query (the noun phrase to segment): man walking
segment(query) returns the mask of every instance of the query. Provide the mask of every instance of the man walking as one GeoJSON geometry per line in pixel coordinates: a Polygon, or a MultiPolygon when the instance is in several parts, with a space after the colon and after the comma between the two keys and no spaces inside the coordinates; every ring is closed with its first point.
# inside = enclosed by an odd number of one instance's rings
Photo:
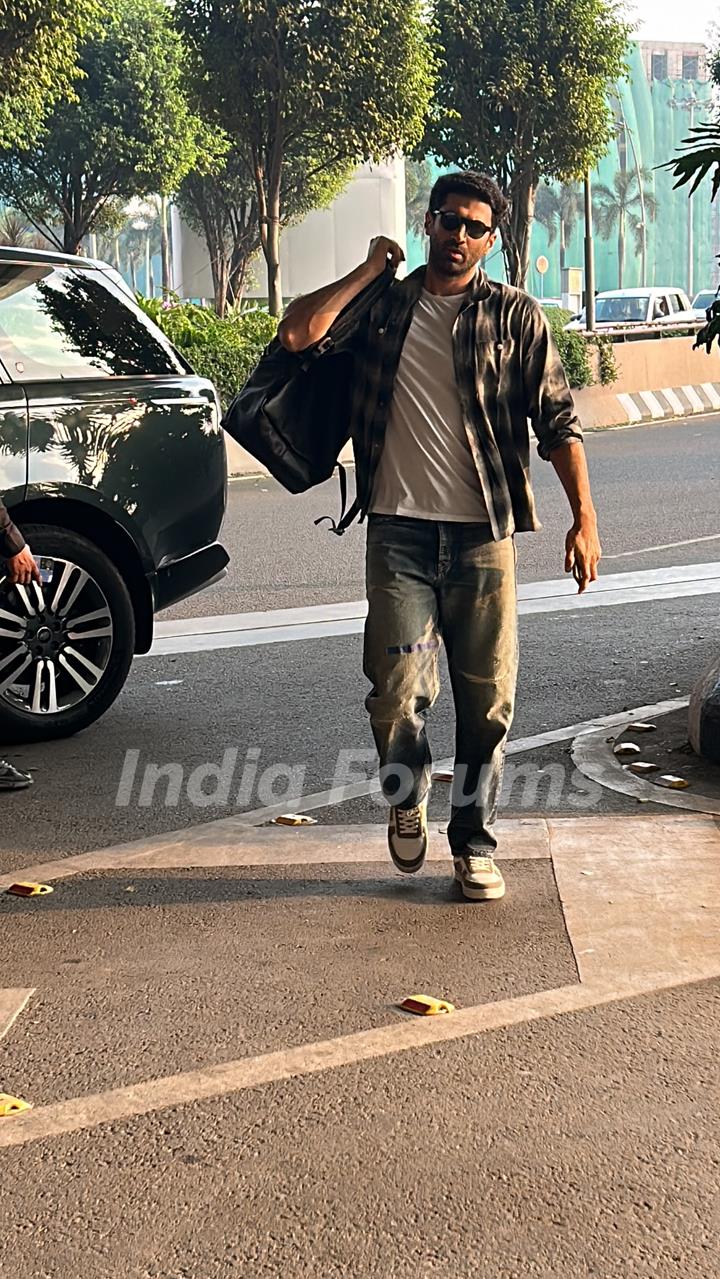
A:
{"type": "MultiPolygon", "coordinates": [[[[513,717],[517,667],[517,622],[514,533],[539,528],[530,484],[528,419],[537,437],[540,456],[552,462],[569,499],[573,520],[565,545],[565,570],[574,573],[580,592],[596,577],[601,552],[580,428],[565,375],[541,307],[523,291],[491,281],[481,268],[509,206],[496,183],[485,175],[465,171],[440,177],[432,190],[424,225],[429,241],[428,265],[393,285],[371,311],[357,336],[353,426],[360,514],[368,517],[365,671],[373,687],[366,701],[380,758],[383,792],[391,806],[388,836],[393,864],[408,874],[421,869],[428,848],[427,809],[431,762],[424,718],[438,695],[438,651],[441,638],[446,648],[456,713],[456,747],[449,840],[456,877],[466,899],[502,898],[506,886],[495,860],[495,825],[507,734],[513,717]]],[[[342,309],[390,264],[397,266],[404,256],[399,246],[382,236],[373,245],[367,261],[341,280],[291,304],[279,328],[280,341],[298,352],[322,340],[342,309]]]]}
{"type": "MultiPolygon", "coordinates": [[[[0,567],[0,583],[4,579],[3,585],[28,585],[34,580],[40,581],[39,570],[21,534],[12,521],[0,496],[0,557],[6,561],[4,575],[0,567]]],[[[32,778],[16,769],[6,761],[0,758],[0,793],[24,789],[32,784],[32,778]]]]}

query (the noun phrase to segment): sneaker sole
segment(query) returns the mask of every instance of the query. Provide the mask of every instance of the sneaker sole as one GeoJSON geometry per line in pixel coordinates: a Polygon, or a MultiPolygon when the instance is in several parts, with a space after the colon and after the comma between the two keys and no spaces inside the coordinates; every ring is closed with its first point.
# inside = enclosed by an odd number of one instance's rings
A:
{"type": "Polygon", "coordinates": [[[466,899],[474,901],[491,900],[498,900],[504,898],[506,891],[506,886],[503,882],[501,885],[482,888],[475,888],[469,887],[465,884],[460,876],[456,874],[454,879],[461,887],[463,895],[466,899]]]}
{"type": "Polygon", "coordinates": [[[402,873],[407,874],[415,874],[421,869],[426,859],[427,849],[424,850],[421,855],[412,862],[399,859],[396,855],[393,849],[389,846],[390,855],[394,866],[402,873]]]}

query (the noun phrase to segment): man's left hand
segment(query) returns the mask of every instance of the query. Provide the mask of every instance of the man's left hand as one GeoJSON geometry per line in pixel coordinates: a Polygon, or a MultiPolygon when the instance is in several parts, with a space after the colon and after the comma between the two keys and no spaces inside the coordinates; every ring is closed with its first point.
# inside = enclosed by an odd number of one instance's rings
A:
{"type": "Polygon", "coordinates": [[[578,518],[566,536],[565,572],[572,572],[578,586],[578,593],[583,593],[590,582],[598,579],[598,566],[602,552],[595,515],[578,518]]]}

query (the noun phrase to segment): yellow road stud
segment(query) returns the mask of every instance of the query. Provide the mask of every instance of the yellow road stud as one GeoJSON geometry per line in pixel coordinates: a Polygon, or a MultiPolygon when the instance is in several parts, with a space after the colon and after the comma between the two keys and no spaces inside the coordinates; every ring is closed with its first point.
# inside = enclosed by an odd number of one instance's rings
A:
{"type": "Polygon", "coordinates": [[[7,892],[14,895],[25,897],[44,895],[49,894],[53,892],[53,887],[48,885],[37,883],[30,881],[18,881],[8,887],[7,892]]]}
{"type": "Polygon", "coordinates": [[[454,1011],[454,1005],[447,1001],[430,996],[421,994],[409,996],[399,1004],[400,1009],[418,1015],[426,1016],[451,1013],[454,1011]]]}
{"type": "Polygon", "coordinates": [[[690,784],[687,780],[679,776],[673,775],[662,775],[656,782],[668,789],[680,790],[688,788],[690,784]]]}
{"type": "Polygon", "coordinates": [[[638,775],[644,775],[659,771],[660,766],[652,762],[638,761],[631,761],[629,764],[623,765],[624,768],[638,775]]]}
{"type": "Polygon", "coordinates": [[[453,770],[447,769],[438,769],[431,774],[431,780],[437,782],[452,783],[454,776],[453,770]]]}
{"type": "Polygon", "coordinates": [[[617,756],[627,756],[641,753],[640,752],[640,747],[636,743],[626,742],[621,742],[614,747],[614,754],[617,756]]]}
{"type": "Polygon", "coordinates": [[[271,824],[276,824],[288,826],[307,826],[317,824],[316,820],[308,815],[292,814],[284,814],[271,819],[271,824]]]}
{"type": "Polygon", "coordinates": [[[638,721],[628,725],[626,731],[631,731],[640,733],[644,733],[657,731],[657,726],[649,722],[642,721],[638,721]]]}
{"type": "Polygon", "coordinates": [[[0,1093],[0,1117],[6,1117],[31,1109],[31,1104],[21,1099],[5,1093],[0,1093]]]}

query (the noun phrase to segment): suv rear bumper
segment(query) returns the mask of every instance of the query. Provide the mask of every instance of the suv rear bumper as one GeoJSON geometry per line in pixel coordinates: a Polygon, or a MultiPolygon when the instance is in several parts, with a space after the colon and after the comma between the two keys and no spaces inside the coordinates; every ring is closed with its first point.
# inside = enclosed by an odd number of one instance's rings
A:
{"type": "Polygon", "coordinates": [[[229,556],[224,547],[217,542],[190,555],[159,568],[155,578],[153,591],[155,612],[165,609],[222,579],[226,575],[229,556]]]}

